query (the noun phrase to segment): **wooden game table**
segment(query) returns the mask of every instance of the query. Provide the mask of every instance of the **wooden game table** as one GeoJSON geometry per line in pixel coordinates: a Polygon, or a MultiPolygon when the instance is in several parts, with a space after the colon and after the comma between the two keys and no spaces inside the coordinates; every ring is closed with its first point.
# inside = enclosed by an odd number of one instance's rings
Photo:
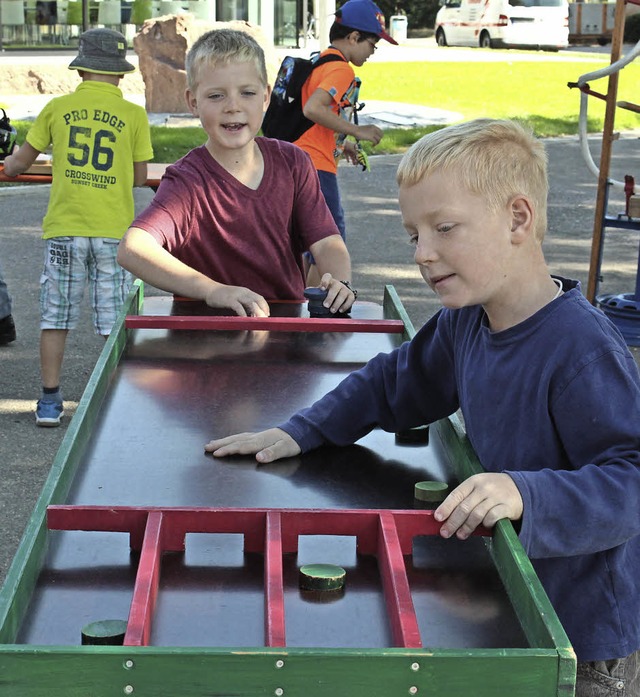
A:
{"type": "Polygon", "coordinates": [[[413,335],[413,328],[392,287],[386,287],[384,305],[357,302],[349,319],[312,319],[299,303],[272,304],[272,318],[221,317],[202,304],[163,297],[145,299],[138,281],[102,353],[61,446],[0,595],[0,684],[6,697],[208,697],[215,696],[388,697],[423,694],[432,697],[571,697],[575,681],[575,655],[509,521],[464,542],[439,538],[431,511],[414,501],[414,484],[428,479],[453,485],[480,467],[456,418],[429,425],[428,441],[375,430],[353,446],[324,448],[261,467],[252,456],[219,460],[202,451],[211,438],[270,427],[316,399],[380,351],[389,351],[413,335]],[[298,585],[298,568],[309,563],[337,564],[347,571],[342,591],[306,591],[298,585]],[[119,619],[125,627],[118,645],[80,644],[84,626],[119,619]]]}
{"type": "MultiPolygon", "coordinates": [[[[37,161],[23,174],[13,178],[8,177],[4,173],[2,163],[0,163],[0,182],[5,182],[37,184],[47,184],[52,182],[52,168],[50,159],[49,160],[37,161]]],[[[146,185],[156,190],[167,166],[167,163],[148,163],[148,173],[146,185]]]]}

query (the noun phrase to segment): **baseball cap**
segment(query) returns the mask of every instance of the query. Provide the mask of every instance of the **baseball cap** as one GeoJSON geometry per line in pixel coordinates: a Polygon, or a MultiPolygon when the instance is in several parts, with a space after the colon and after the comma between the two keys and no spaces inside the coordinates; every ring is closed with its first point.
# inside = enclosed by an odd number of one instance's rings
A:
{"type": "Polygon", "coordinates": [[[341,17],[336,17],[335,21],[351,28],[376,35],[392,44],[397,45],[397,41],[390,36],[385,30],[385,18],[379,7],[371,0],[348,0],[345,4],[340,7],[341,17]]]}
{"type": "Polygon", "coordinates": [[[127,43],[124,35],[117,31],[104,28],[86,30],[79,38],[79,51],[77,56],[67,67],[72,70],[85,70],[93,73],[118,75],[135,71],[136,67],[126,60],[127,43]]]}

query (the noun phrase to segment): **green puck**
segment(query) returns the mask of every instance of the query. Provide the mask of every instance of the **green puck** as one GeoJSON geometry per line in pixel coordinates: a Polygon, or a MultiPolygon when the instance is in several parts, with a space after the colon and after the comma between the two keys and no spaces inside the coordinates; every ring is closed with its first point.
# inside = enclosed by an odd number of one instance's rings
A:
{"type": "Polygon", "coordinates": [[[330,564],[309,564],[301,567],[299,571],[299,584],[301,589],[308,590],[331,591],[339,590],[344,587],[346,572],[342,567],[330,564]]]}
{"type": "Polygon", "coordinates": [[[396,432],[395,437],[396,443],[400,445],[426,445],[429,441],[429,425],[424,425],[413,428],[396,432]]]}
{"type": "Polygon", "coordinates": [[[414,491],[414,498],[420,501],[437,502],[443,501],[448,494],[449,487],[446,482],[430,481],[423,481],[415,484],[414,491]]]}
{"type": "Polygon", "coordinates": [[[86,625],[82,630],[82,645],[123,645],[124,640],[127,627],[127,621],[123,620],[112,620],[96,621],[86,625]]]}

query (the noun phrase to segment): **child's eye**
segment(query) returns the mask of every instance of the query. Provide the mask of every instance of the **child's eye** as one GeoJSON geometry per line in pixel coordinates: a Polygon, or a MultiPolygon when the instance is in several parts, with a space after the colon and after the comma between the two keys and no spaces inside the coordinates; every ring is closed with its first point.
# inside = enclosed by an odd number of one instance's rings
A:
{"type": "Polygon", "coordinates": [[[408,244],[411,246],[416,246],[418,241],[418,235],[416,234],[409,234],[408,244]]]}
{"type": "Polygon", "coordinates": [[[446,233],[453,229],[454,225],[452,224],[442,224],[437,226],[437,231],[440,233],[446,233]]]}
{"type": "Polygon", "coordinates": [[[224,95],[220,93],[214,93],[212,94],[211,94],[207,97],[211,100],[217,100],[221,99],[224,95]]]}
{"type": "Polygon", "coordinates": [[[251,97],[256,95],[257,93],[256,91],[252,90],[246,90],[241,93],[245,96],[251,97]]]}

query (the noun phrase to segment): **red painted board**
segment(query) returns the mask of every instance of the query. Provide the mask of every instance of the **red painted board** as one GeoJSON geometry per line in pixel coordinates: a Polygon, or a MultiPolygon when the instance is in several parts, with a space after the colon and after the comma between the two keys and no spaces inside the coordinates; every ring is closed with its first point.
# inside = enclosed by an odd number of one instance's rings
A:
{"type": "Polygon", "coordinates": [[[207,330],[234,330],[308,332],[403,333],[405,328],[402,320],[357,320],[345,318],[328,319],[320,318],[278,317],[229,317],[207,316],[196,317],[176,316],[144,316],[132,315],[126,317],[125,326],[129,329],[207,330]]]}

